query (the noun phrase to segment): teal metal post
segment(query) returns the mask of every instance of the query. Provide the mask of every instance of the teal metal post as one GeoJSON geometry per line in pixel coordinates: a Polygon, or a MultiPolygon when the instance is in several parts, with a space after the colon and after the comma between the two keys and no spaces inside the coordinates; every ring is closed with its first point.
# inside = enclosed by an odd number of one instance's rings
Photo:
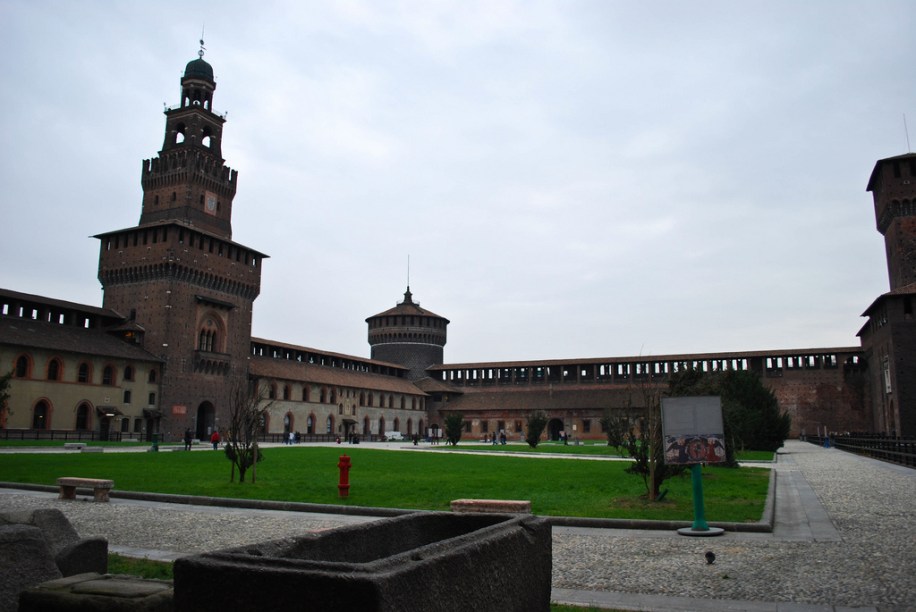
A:
{"type": "Polygon", "coordinates": [[[694,521],[692,526],[692,530],[697,531],[708,531],[709,527],[705,519],[705,515],[702,482],[702,472],[700,463],[691,465],[693,491],[694,511],[694,521]]]}

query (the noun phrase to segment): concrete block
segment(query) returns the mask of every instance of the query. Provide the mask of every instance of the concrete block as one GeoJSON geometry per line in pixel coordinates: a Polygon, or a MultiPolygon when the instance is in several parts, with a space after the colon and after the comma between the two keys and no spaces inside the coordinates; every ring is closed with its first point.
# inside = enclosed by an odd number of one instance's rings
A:
{"type": "Polygon", "coordinates": [[[550,525],[545,519],[530,515],[430,513],[418,513],[291,538],[181,558],[174,565],[176,610],[260,609],[268,600],[272,609],[311,609],[333,612],[368,610],[380,612],[437,612],[475,610],[545,612],[549,610],[552,562],[550,525]]]}
{"type": "Polygon", "coordinates": [[[55,563],[42,532],[38,527],[22,524],[9,524],[0,526],[0,610],[15,610],[20,591],[26,588],[48,580],[60,578],[61,574],[55,563]]]}
{"type": "Polygon", "coordinates": [[[108,553],[108,541],[102,537],[92,537],[76,541],[61,550],[55,557],[55,562],[64,577],[93,572],[101,574],[107,573],[108,553]]]}

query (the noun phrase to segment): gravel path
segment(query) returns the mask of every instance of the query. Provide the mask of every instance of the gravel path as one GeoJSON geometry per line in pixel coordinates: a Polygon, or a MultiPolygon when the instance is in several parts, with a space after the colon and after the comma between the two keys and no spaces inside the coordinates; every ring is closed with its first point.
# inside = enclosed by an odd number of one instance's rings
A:
{"type": "Polygon", "coordinates": [[[788,539],[777,534],[727,534],[718,538],[692,538],[668,534],[636,538],[623,532],[590,531],[580,534],[554,529],[554,588],[609,591],[747,601],[788,602],[858,607],[874,606],[882,610],[916,610],[916,525],[912,516],[916,506],[916,470],[901,468],[800,442],[789,442],[776,468],[785,475],[796,470],[802,473],[827,511],[838,536],[827,541],[788,539]],[[705,564],[704,553],[709,549],[717,555],[714,565],[705,564]]]}
{"type": "MultiPolygon", "coordinates": [[[[729,533],[717,538],[690,538],[667,532],[565,528],[555,527],[553,588],[728,600],[819,604],[856,607],[874,606],[881,610],[916,610],[916,524],[912,518],[916,505],[916,470],[901,468],[800,442],[788,442],[776,467],[782,475],[805,479],[831,518],[833,536],[772,534],[729,533]],[[708,549],[716,553],[716,563],[708,566],[703,556],[708,549]]],[[[82,536],[99,535],[107,537],[113,550],[164,558],[296,535],[374,518],[182,506],[114,499],[108,504],[59,501],[51,494],[25,493],[0,489],[0,511],[42,507],[61,508],[82,536]]]]}

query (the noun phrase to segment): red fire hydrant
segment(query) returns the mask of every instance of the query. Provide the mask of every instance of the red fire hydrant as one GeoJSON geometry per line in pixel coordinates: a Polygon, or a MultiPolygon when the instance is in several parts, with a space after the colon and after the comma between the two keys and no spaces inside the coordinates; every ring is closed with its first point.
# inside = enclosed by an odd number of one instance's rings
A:
{"type": "Polygon", "coordinates": [[[349,471],[351,466],[350,457],[346,455],[342,455],[337,465],[340,471],[340,479],[338,487],[339,491],[339,497],[344,498],[348,496],[350,486],[349,483],[349,471]]]}

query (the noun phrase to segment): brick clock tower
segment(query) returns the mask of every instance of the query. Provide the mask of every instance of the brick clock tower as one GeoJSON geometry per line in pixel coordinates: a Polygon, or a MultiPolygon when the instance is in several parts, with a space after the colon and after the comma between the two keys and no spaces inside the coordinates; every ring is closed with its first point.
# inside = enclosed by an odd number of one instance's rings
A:
{"type": "Polygon", "coordinates": [[[253,303],[260,291],[261,264],[266,255],[232,241],[231,214],[238,173],[225,165],[221,153],[222,128],[226,118],[213,111],[214,80],[212,67],[203,58],[202,49],[199,58],[188,63],[181,81],[181,104],[166,110],[165,140],[157,158],[142,161],[141,182],[143,193],[139,225],[97,235],[101,243],[98,277],[104,291],[103,305],[129,318],[140,332],[144,348],[164,359],[161,375],[161,396],[147,412],[149,429],[161,432],[167,440],[179,438],[188,427],[201,439],[228,423],[228,400],[234,386],[247,383],[253,303]]]}
{"type": "Polygon", "coordinates": [[[878,297],[863,314],[869,319],[859,333],[869,368],[870,398],[874,416],[874,430],[892,435],[916,436],[916,320],[913,315],[916,304],[916,154],[910,153],[877,161],[866,188],[873,196],[877,229],[884,238],[890,291],[878,297]]]}

